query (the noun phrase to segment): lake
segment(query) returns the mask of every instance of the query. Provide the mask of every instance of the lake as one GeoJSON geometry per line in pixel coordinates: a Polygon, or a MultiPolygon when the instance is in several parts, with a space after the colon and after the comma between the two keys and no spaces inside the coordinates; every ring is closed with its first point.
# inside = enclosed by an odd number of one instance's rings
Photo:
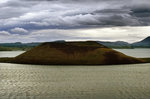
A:
{"type": "MultiPolygon", "coordinates": [[[[150,64],[142,64],[122,65],[97,66],[61,66],[39,65],[28,65],[18,64],[0,63],[0,99],[150,99],[150,64]]],[[[5,52],[6,54],[0,52],[0,57],[16,56],[20,53],[15,52],[5,52]],[[11,55],[7,54],[11,53],[11,55]]]]}
{"type": "Polygon", "coordinates": [[[147,58],[148,57],[149,59],[150,55],[150,48],[137,48],[133,49],[114,49],[125,54],[131,56],[139,58],[147,58]]]}
{"type": "MultiPolygon", "coordinates": [[[[141,58],[145,57],[143,58],[150,57],[150,48],[136,48],[134,49],[113,49],[116,50],[125,54],[131,56],[139,58],[141,58]]],[[[25,52],[26,51],[0,51],[0,57],[14,57],[25,52]]]]}
{"type": "Polygon", "coordinates": [[[10,64],[6,64],[0,63],[0,99],[150,99],[150,64],[123,65],[105,66],[48,66],[32,65],[10,64]]]}
{"type": "Polygon", "coordinates": [[[25,52],[26,51],[0,51],[0,57],[14,57],[19,55],[25,52]]]}

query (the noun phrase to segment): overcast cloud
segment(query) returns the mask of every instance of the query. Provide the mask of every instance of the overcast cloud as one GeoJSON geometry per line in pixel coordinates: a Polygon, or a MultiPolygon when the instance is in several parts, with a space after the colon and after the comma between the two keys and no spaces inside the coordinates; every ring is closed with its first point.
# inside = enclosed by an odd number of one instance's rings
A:
{"type": "Polygon", "coordinates": [[[84,39],[91,40],[110,40],[114,39],[118,40],[123,35],[125,35],[120,33],[125,33],[130,34],[131,38],[125,38],[125,41],[133,42],[141,39],[142,38],[147,36],[147,30],[142,29],[146,27],[149,28],[150,24],[150,5],[149,0],[0,0],[0,38],[6,35],[9,35],[7,39],[2,39],[1,42],[13,42],[18,41],[22,42],[27,41],[37,41],[37,39],[41,41],[49,41],[57,39],[76,40],[86,40],[84,39]],[[88,29],[92,30],[91,33],[88,32],[85,36],[81,33],[81,29],[87,32],[88,29]],[[119,35],[113,31],[114,27],[120,28],[118,32],[119,35]],[[102,33],[102,29],[108,29],[109,34],[107,33],[102,33]],[[126,31],[128,32],[122,32],[122,27],[128,27],[126,31]],[[99,32],[94,32],[93,30],[97,30],[97,28],[99,32]],[[133,29],[132,34],[128,33],[133,29]],[[95,33],[98,34],[94,37],[95,33]],[[144,31],[138,31],[140,29],[144,31]],[[138,37],[140,39],[137,39],[137,35],[138,37]],[[17,38],[14,40],[15,36],[17,38]],[[138,29],[134,29],[137,27],[138,29]],[[105,37],[102,36],[105,35],[105,37]],[[41,32],[43,33],[38,33],[41,32]]]}

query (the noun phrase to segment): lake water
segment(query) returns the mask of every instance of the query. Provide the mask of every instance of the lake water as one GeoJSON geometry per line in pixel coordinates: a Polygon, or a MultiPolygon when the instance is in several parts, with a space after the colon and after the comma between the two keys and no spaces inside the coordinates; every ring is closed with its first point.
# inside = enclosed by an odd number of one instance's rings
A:
{"type": "Polygon", "coordinates": [[[1,63],[0,66],[0,99],[150,99],[150,64],[123,65],[105,66],[48,66],[32,65],[10,64],[5,64],[1,63]]]}
{"type": "MultiPolygon", "coordinates": [[[[8,63],[0,63],[0,99],[150,99],[150,64],[143,64],[123,65],[101,66],[66,66],[34,65],[11,64],[8,63]]],[[[16,56],[15,53],[10,56],[16,56]]],[[[9,55],[7,54],[6,54],[7,58],[9,55]]],[[[2,55],[5,56],[5,54],[2,55]]],[[[12,53],[14,52],[9,52],[12,53]]]]}
{"type": "Polygon", "coordinates": [[[19,55],[25,52],[26,51],[0,51],[0,57],[14,57],[19,55]]]}
{"type": "MultiPolygon", "coordinates": [[[[141,58],[146,57],[144,58],[149,57],[150,57],[150,48],[137,48],[133,49],[113,49],[116,50],[130,56],[141,58]]],[[[0,57],[14,57],[25,52],[26,51],[0,51],[0,57]]]]}
{"type": "Polygon", "coordinates": [[[133,49],[114,49],[121,52],[127,55],[139,58],[147,58],[148,57],[149,59],[150,55],[150,48],[137,48],[133,49]]]}

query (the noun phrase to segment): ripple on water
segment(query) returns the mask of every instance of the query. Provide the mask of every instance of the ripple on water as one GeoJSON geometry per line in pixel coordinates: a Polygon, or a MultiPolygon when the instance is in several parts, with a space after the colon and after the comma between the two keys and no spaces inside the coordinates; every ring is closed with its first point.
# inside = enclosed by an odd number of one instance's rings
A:
{"type": "Polygon", "coordinates": [[[127,65],[107,66],[42,66],[13,64],[0,64],[0,99],[55,99],[150,99],[150,75],[150,64],[127,65]]]}

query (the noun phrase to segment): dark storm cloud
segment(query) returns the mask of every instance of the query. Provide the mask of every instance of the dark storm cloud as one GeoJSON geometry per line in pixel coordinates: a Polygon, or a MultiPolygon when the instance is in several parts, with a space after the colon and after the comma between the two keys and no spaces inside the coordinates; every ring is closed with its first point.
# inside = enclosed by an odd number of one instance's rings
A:
{"type": "Polygon", "coordinates": [[[150,25],[150,7],[146,7],[142,6],[144,7],[136,7],[130,10],[133,12],[129,13],[134,17],[136,17],[139,21],[140,23],[141,21],[141,25],[150,25]]]}
{"type": "Polygon", "coordinates": [[[132,14],[136,16],[137,17],[150,17],[150,8],[145,8],[147,7],[143,8],[145,7],[141,8],[137,8],[132,10],[134,12],[132,14]]]}
{"type": "Polygon", "coordinates": [[[8,30],[12,29],[16,27],[19,27],[30,30],[45,29],[52,29],[57,28],[61,29],[78,28],[100,27],[121,26],[145,26],[150,25],[150,5],[148,0],[142,0],[144,1],[136,0],[3,0],[6,2],[0,2],[0,8],[1,6],[0,13],[0,30],[4,30],[2,29],[8,30]]]}
{"type": "MultiPolygon", "coordinates": [[[[97,38],[106,39],[109,34],[109,39],[112,39],[114,36],[114,39],[119,38],[124,39],[122,38],[127,38],[129,33],[134,33],[131,35],[137,35],[135,31],[143,32],[143,31],[147,32],[150,28],[146,28],[138,29],[134,26],[150,26],[150,5],[149,0],[0,0],[0,42],[11,41],[15,42],[16,41],[29,42],[42,40],[43,41],[47,40],[47,41],[56,39],[68,39],[72,40],[81,39],[92,39],[97,38]],[[130,27],[134,27],[131,30],[130,27]],[[127,27],[129,28],[124,28],[124,26],[127,27]],[[115,33],[119,33],[118,35],[115,33]]],[[[141,37],[142,34],[138,36],[141,37]]]]}

